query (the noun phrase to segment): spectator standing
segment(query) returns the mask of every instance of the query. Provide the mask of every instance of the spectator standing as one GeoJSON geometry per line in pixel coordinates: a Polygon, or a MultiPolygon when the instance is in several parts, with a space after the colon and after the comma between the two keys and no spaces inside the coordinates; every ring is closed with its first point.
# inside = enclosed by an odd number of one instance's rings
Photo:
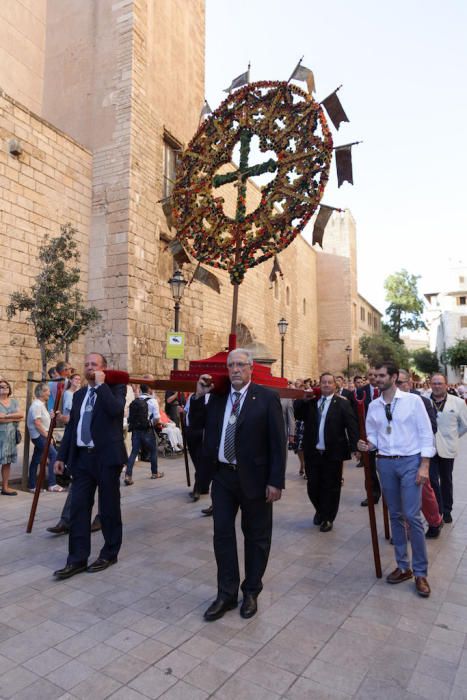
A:
{"type": "MultiPolygon", "coordinates": [[[[50,426],[51,416],[47,408],[47,406],[50,396],[50,387],[45,383],[40,383],[35,386],[34,392],[35,398],[28,411],[27,420],[27,425],[31,439],[34,445],[34,449],[29,468],[28,488],[32,493],[35,489],[36,484],[37,470],[47,441],[48,431],[50,426]]],[[[63,488],[56,483],[56,479],[53,467],[56,457],[56,451],[52,442],[49,447],[48,462],[48,492],[62,492],[63,488]]]]}
{"type": "Polygon", "coordinates": [[[143,448],[148,452],[150,459],[152,479],[160,478],[164,476],[164,472],[158,472],[157,451],[157,440],[155,430],[160,420],[160,414],[157,400],[150,393],[149,386],[145,384],[141,384],[139,394],[129,406],[128,428],[131,432],[132,446],[132,450],[128,460],[124,481],[125,485],[131,485],[134,483],[132,477],[133,466],[139,451],[143,448]]]}
{"type": "Polygon", "coordinates": [[[1,495],[12,496],[16,496],[17,492],[9,487],[9,483],[11,464],[17,460],[17,443],[16,439],[18,423],[24,416],[18,409],[18,401],[12,397],[11,385],[4,379],[0,377],[0,459],[2,479],[1,495]]]}

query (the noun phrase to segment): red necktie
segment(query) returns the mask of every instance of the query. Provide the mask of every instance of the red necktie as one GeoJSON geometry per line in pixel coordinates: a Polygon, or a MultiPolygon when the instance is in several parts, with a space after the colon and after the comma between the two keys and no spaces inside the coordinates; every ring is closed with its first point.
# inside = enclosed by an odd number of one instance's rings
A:
{"type": "Polygon", "coordinates": [[[378,388],[374,388],[373,393],[373,399],[374,399],[378,398],[379,394],[378,388]]]}

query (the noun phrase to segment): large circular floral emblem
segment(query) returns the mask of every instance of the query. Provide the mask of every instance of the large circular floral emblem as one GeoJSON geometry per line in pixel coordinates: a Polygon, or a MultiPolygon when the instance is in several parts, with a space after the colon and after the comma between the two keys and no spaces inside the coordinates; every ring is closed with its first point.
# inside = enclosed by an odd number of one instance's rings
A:
{"type": "Polygon", "coordinates": [[[181,158],[173,194],[173,210],[178,238],[198,261],[230,272],[232,284],[240,284],[247,269],[263,262],[289,245],[307,223],[319,204],[328,178],[333,146],[332,139],[322,108],[309,94],[292,84],[277,81],[252,83],[233,93],[203,122],[181,158]],[[262,176],[266,180],[266,173],[271,180],[247,196],[247,179],[262,176]],[[235,204],[230,212],[224,194],[226,184],[235,187],[235,204]],[[239,149],[239,165],[233,165],[233,152],[239,149]],[[256,140],[259,147],[252,148],[256,140]]]}

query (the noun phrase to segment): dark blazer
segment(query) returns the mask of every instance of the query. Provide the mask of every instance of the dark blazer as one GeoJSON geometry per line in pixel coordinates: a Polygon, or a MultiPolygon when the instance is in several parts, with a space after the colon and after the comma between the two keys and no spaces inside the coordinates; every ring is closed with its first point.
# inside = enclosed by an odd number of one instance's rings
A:
{"type": "MultiPolygon", "coordinates": [[[[247,391],[237,422],[235,437],[236,459],[241,487],[247,498],[255,499],[264,497],[267,484],[283,490],[285,483],[286,449],[285,430],[280,399],[276,393],[265,387],[251,383],[247,391]]],[[[230,394],[222,395],[212,394],[207,405],[203,398],[191,399],[189,419],[192,428],[204,428],[203,447],[203,454],[216,468],[226,405],[230,394]]]]}
{"type": "MultiPolygon", "coordinates": [[[[104,466],[121,466],[127,462],[127,454],[123,437],[123,421],[126,393],[126,386],[122,384],[116,385],[101,384],[96,390],[96,399],[92,414],[91,433],[99,463],[104,466]]],[[[66,426],[63,438],[58,453],[57,459],[63,461],[72,469],[76,453],[77,427],[79,422],[81,406],[88,389],[84,387],[74,393],[69,422],[66,426]]]]}
{"type": "MultiPolygon", "coordinates": [[[[334,395],[326,415],[324,430],[324,436],[327,456],[331,460],[342,461],[350,458],[352,452],[356,451],[358,438],[358,425],[356,416],[349,401],[341,396],[334,395]]],[[[294,401],[295,419],[304,421],[304,430],[303,445],[305,460],[312,459],[315,454],[319,435],[319,411],[318,406],[320,399],[313,398],[309,400],[305,399],[294,401]]]]}
{"type": "MultiPolygon", "coordinates": [[[[369,405],[372,400],[371,395],[370,386],[371,385],[367,384],[357,391],[357,396],[359,400],[364,399],[365,410],[365,414],[367,413],[369,405]]],[[[378,397],[380,394],[379,389],[378,391],[378,397]]]]}

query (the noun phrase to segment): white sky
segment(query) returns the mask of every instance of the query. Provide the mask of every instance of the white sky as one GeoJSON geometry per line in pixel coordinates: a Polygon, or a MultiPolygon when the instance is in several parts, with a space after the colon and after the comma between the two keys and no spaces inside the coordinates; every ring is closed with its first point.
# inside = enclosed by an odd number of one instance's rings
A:
{"type": "Polygon", "coordinates": [[[354,187],[346,183],[338,190],[333,161],[331,178],[322,202],[351,210],[357,222],[359,291],[380,309],[385,308],[383,278],[402,267],[423,276],[419,288],[425,292],[434,286],[441,267],[446,268],[449,258],[467,260],[467,214],[465,209],[467,161],[467,0],[393,0],[389,3],[360,0],[207,0],[206,43],[206,98],[214,110],[226,96],[222,90],[251,63],[251,80],[288,79],[299,58],[314,72],[319,101],[343,83],[339,97],[350,121],[337,131],[332,127],[335,146],[361,139],[364,143],[353,148],[354,187]]]}

